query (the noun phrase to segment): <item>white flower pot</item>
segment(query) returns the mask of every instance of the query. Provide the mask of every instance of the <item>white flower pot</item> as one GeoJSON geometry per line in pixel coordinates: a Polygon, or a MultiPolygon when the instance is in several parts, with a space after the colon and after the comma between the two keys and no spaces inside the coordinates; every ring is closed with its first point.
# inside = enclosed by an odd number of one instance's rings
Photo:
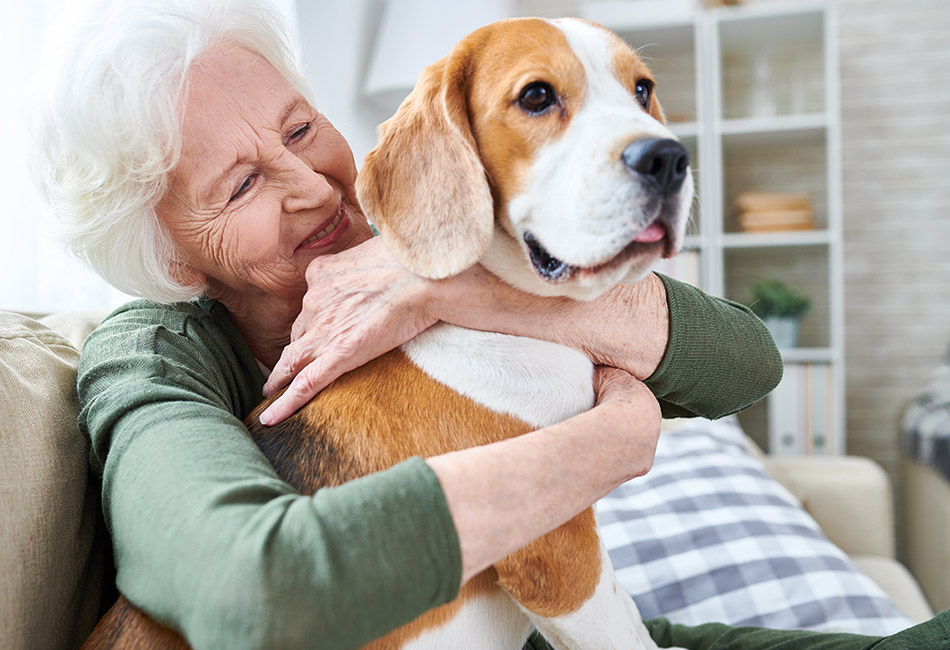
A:
{"type": "Polygon", "coordinates": [[[793,348],[797,346],[800,321],[798,317],[767,317],[762,320],[770,332],[776,344],[780,348],[793,348]]]}

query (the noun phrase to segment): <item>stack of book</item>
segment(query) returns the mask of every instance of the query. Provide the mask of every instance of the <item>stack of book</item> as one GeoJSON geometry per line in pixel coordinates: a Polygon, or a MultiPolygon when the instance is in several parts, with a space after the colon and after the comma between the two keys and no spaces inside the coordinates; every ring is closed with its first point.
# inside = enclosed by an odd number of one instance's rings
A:
{"type": "Polygon", "coordinates": [[[736,199],[739,227],[746,232],[768,232],[792,230],[807,230],[815,228],[813,205],[808,195],[780,193],[758,192],[742,192],[736,199]]]}

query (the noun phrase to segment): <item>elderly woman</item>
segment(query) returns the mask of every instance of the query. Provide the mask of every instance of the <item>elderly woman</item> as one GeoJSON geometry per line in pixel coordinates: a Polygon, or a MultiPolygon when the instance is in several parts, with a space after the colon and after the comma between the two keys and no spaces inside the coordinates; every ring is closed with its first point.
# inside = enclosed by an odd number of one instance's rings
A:
{"type": "Polygon", "coordinates": [[[419,279],[395,263],[371,232],[353,195],[356,170],[347,142],[313,106],[277,20],[265,5],[253,0],[136,2],[116,1],[100,7],[58,41],[46,98],[37,113],[48,194],[69,228],[72,248],[112,285],[143,297],[108,316],[83,349],[79,378],[80,426],[91,441],[91,466],[102,476],[102,504],[114,545],[118,589],[134,604],[199,647],[356,647],[454,597],[463,581],[567,519],[628,478],[649,469],[662,413],[716,417],[744,408],[766,394],[780,378],[781,360],[760,322],[745,309],[657,275],[588,303],[567,303],[523,295],[475,268],[443,282],[419,279]],[[594,362],[620,369],[601,372],[596,408],[537,434],[440,457],[411,459],[391,469],[313,494],[298,494],[279,480],[241,423],[266,392],[297,376],[292,389],[265,415],[266,423],[280,420],[337,375],[405,341],[439,320],[465,326],[553,340],[586,351],[594,362]],[[599,445],[616,450],[607,462],[589,450],[599,445]],[[584,486],[559,478],[585,475],[584,486]],[[511,472],[527,465],[544,471],[511,472]]]}

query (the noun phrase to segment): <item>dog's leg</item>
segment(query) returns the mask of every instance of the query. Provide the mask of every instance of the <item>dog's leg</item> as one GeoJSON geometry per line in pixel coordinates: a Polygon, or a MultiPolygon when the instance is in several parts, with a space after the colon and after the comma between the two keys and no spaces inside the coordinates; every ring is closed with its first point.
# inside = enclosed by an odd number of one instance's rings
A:
{"type": "Polygon", "coordinates": [[[497,564],[500,585],[516,600],[548,642],[560,650],[653,650],[657,647],[648,634],[634,602],[617,583],[609,558],[598,537],[592,508],[497,564]]]}
{"type": "Polygon", "coordinates": [[[605,547],[601,546],[601,576],[594,593],[578,610],[552,619],[535,620],[535,625],[555,648],[644,648],[650,650],[657,648],[645,625],[634,601],[618,582],[605,547]]]}

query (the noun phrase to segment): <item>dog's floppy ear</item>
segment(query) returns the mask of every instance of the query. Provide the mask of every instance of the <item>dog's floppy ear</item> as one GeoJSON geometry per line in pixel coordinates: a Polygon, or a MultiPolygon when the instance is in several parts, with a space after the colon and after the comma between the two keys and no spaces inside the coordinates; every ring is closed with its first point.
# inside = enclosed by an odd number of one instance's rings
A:
{"type": "Polygon", "coordinates": [[[387,247],[399,261],[416,274],[431,278],[444,278],[458,273],[475,264],[487,249],[492,239],[494,224],[493,201],[486,174],[479,157],[470,125],[466,98],[467,76],[471,53],[462,43],[448,56],[425,69],[415,88],[392,117],[380,126],[380,139],[377,147],[366,156],[357,184],[360,203],[367,216],[378,227],[387,247]]]}

